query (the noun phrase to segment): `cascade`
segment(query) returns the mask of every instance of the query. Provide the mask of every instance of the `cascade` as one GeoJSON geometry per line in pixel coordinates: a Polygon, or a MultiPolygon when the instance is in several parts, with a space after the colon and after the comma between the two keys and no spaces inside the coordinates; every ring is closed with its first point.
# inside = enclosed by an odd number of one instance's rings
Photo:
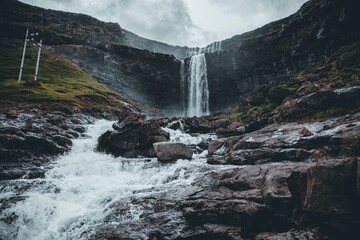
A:
{"type": "Polygon", "coordinates": [[[196,116],[202,116],[210,114],[209,107],[209,94],[207,74],[207,69],[205,55],[203,54],[199,54],[191,57],[189,64],[185,65],[185,61],[181,61],[180,76],[180,84],[181,88],[180,92],[181,96],[181,106],[183,110],[183,115],[191,117],[196,116]]]}
{"type": "Polygon", "coordinates": [[[205,56],[204,54],[200,54],[191,57],[190,64],[189,73],[188,96],[188,100],[187,111],[186,115],[191,117],[196,116],[201,116],[209,114],[209,94],[207,74],[207,69],[205,56]]]}
{"type": "MultiPolygon", "coordinates": [[[[161,198],[162,194],[170,193],[176,188],[176,194],[182,194],[186,195],[189,188],[197,177],[210,172],[224,169],[224,166],[213,166],[206,163],[207,150],[200,154],[194,154],[192,161],[180,160],[170,164],[163,164],[154,159],[136,159],[116,158],[110,155],[106,155],[95,151],[97,140],[102,133],[110,128],[114,122],[101,120],[87,127],[87,137],[74,140],[72,150],[67,154],[58,158],[47,171],[43,179],[21,179],[5,181],[0,188],[0,202],[4,203],[8,202],[13,204],[4,204],[0,212],[0,239],[15,240],[46,240],[50,239],[69,240],[81,240],[90,239],[93,234],[111,221],[112,226],[128,223],[139,219],[148,206],[132,202],[132,199],[146,199],[150,197],[161,198]],[[119,215],[116,206],[121,203],[129,207],[119,215]]],[[[191,136],[181,131],[164,128],[170,135],[170,141],[188,144],[197,144],[210,137],[206,135],[198,136],[191,136]]]]}
{"type": "Polygon", "coordinates": [[[181,60],[180,75],[180,91],[181,107],[182,111],[183,109],[182,115],[185,116],[187,111],[186,94],[186,85],[185,68],[185,61],[183,60],[181,60]]]}
{"type": "Polygon", "coordinates": [[[222,51],[222,42],[220,41],[218,42],[214,42],[203,48],[189,48],[187,54],[188,57],[193,57],[191,56],[198,55],[204,53],[214,53],[222,51]]]}
{"type": "Polygon", "coordinates": [[[187,67],[184,60],[181,60],[180,77],[181,95],[181,109],[183,109],[183,115],[191,117],[196,116],[201,116],[210,114],[209,107],[209,94],[205,53],[217,53],[219,59],[219,53],[222,49],[222,43],[221,41],[215,42],[203,48],[190,48],[187,55],[191,57],[190,62],[187,67]]]}

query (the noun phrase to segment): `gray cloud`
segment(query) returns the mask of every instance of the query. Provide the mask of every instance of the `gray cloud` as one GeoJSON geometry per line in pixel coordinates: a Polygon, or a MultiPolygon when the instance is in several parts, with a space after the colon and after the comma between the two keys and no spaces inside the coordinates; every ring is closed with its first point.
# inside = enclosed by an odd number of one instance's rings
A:
{"type": "Polygon", "coordinates": [[[203,29],[195,25],[192,20],[188,8],[183,0],[118,0],[96,0],[92,1],[82,0],[21,0],[24,2],[43,7],[74,12],[80,12],[88,14],[105,21],[118,22],[120,26],[141,36],[163,42],[176,45],[196,45],[200,42],[211,42],[211,34],[203,29]]]}
{"type": "Polygon", "coordinates": [[[236,16],[239,20],[238,24],[238,28],[240,32],[247,31],[257,28],[272,21],[280,19],[286,17],[295,12],[308,0],[220,0],[209,0],[210,4],[216,5],[219,9],[224,15],[229,14],[236,16]]]}
{"type": "Polygon", "coordinates": [[[251,30],[269,22],[286,16],[296,11],[306,0],[91,0],[22,0],[22,1],[33,5],[60,10],[85,13],[105,21],[117,22],[124,28],[141,36],[163,42],[176,45],[199,46],[203,46],[213,41],[224,39],[243,32],[251,30]]]}

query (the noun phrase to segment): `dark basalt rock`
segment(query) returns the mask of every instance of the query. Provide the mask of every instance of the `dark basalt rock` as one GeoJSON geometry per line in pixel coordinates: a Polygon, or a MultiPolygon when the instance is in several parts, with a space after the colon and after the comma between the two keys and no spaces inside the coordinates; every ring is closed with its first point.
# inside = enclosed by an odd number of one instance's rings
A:
{"type": "Polygon", "coordinates": [[[321,226],[326,226],[337,232],[345,233],[351,236],[356,236],[351,234],[358,233],[359,221],[358,217],[360,208],[359,199],[357,191],[358,165],[360,161],[356,158],[351,159],[344,159],[324,160],[304,172],[294,172],[288,180],[292,195],[297,198],[296,205],[296,217],[306,224],[321,226]]]}
{"type": "Polygon", "coordinates": [[[321,233],[320,233],[318,229],[312,229],[300,230],[292,229],[292,230],[282,233],[264,233],[258,234],[255,238],[255,240],[297,240],[301,239],[306,240],[327,240],[331,239],[321,233]]]}
{"type": "Polygon", "coordinates": [[[183,119],[185,130],[186,131],[188,131],[192,133],[207,133],[211,131],[212,127],[211,122],[205,117],[187,117],[183,119]]]}
{"type": "Polygon", "coordinates": [[[268,94],[267,94],[270,101],[276,104],[278,104],[282,103],[285,98],[293,94],[294,93],[290,90],[284,87],[279,86],[275,86],[275,87],[270,88],[268,94]]]}
{"type": "MultiPolygon", "coordinates": [[[[360,30],[353,27],[355,22],[360,22],[360,18],[356,11],[357,3],[353,0],[344,1],[340,0],[313,0],[305,3],[298,12],[286,18],[266,25],[253,31],[222,41],[222,51],[215,53],[206,54],[206,59],[208,70],[208,77],[210,93],[210,106],[212,112],[225,109],[230,105],[236,105],[239,96],[247,95],[258,86],[263,84],[278,83],[285,81],[306,69],[323,62],[334,54],[336,58],[342,47],[351,45],[358,41],[360,34],[360,30]]],[[[358,55],[351,60],[340,60],[343,59],[351,59],[352,54],[339,58],[338,67],[348,66],[358,62],[358,55]]],[[[278,103],[288,94],[284,92],[272,99],[278,103]]],[[[267,89],[264,94],[273,94],[267,89]]],[[[314,74],[312,79],[317,79],[318,75],[314,74]]],[[[254,99],[261,102],[261,96],[254,99]]]]}
{"type": "Polygon", "coordinates": [[[163,162],[167,162],[174,161],[180,159],[191,159],[193,154],[193,152],[189,147],[182,143],[168,142],[159,142],[153,144],[156,155],[159,161],[163,162]]]}
{"type": "Polygon", "coordinates": [[[237,165],[256,164],[262,164],[266,162],[293,161],[297,162],[306,160],[313,161],[330,156],[340,156],[344,155],[352,157],[358,154],[357,148],[358,142],[356,136],[360,134],[360,120],[358,116],[348,117],[344,117],[322,122],[316,122],[304,124],[293,123],[281,124],[273,124],[261,129],[242,136],[220,139],[210,143],[209,149],[208,162],[212,164],[233,164],[237,165]],[[303,133],[304,127],[307,128],[308,132],[303,133]],[[314,130],[310,132],[308,128],[313,128],[314,130]]]}
{"type": "Polygon", "coordinates": [[[123,113],[118,122],[113,125],[114,131],[108,131],[99,137],[98,150],[101,151],[112,154],[115,156],[136,157],[140,156],[155,157],[155,154],[153,150],[153,144],[157,142],[164,142],[169,140],[169,134],[161,129],[159,120],[149,120],[145,121],[144,117],[138,113],[128,112],[127,113],[123,113]]]}
{"type": "Polygon", "coordinates": [[[5,115],[0,114],[0,167],[1,165],[0,176],[0,180],[14,179],[22,177],[29,178],[34,178],[43,177],[46,168],[39,167],[47,163],[55,157],[70,150],[72,143],[71,139],[80,137],[77,131],[85,132],[85,128],[79,125],[90,122],[92,118],[79,114],[75,117],[74,116],[59,112],[46,113],[38,110],[26,111],[18,111],[16,119],[6,119],[5,115]]]}

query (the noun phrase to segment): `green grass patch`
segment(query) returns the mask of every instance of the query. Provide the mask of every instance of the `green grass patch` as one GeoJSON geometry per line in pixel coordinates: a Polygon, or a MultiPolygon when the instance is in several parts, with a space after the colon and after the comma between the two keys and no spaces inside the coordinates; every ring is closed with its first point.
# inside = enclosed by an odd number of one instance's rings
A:
{"type": "Polygon", "coordinates": [[[34,78],[35,68],[37,53],[36,49],[30,49],[27,51],[23,73],[22,81],[18,83],[18,78],[22,49],[0,49],[0,105],[11,105],[19,108],[31,106],[57,110],[75,108],[83,110],[114,112],[119,112],[126,108],[124,102],[130,102],[129,99],[114,92],[93,79],[77,66],[63,57],[54,54],[46,50],[42,52],[40,64],[39,77],[38,77],[40,85],[34,86],[30,85],[34,78]]]}

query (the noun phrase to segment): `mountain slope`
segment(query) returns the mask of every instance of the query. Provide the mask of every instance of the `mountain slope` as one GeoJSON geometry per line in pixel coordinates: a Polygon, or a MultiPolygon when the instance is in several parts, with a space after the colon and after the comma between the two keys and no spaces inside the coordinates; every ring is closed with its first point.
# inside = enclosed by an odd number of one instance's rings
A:
{"type": "Polygon", "coordinates": [[[34,84],[33,80],[35,69],[35,64],[37,51],[33,49],[28,50],[27,53],[22,80],[19,84],[17,80],[19,70],[19,66],[21,58],[21,49],[0,49],[0,64],[1,68],[0,75],[0,96],[1,108],[6,109],[25,109],[38,108],[51,111],[58,110],[67,112],[77,109],[90,114],[100,114],[104,112],[117,114],[130,107],[131,100],[107,88],[93,79],[77,66],[73,64],[61,56],[55,55],[46,50],[42,52],[42,57],[40,62],[41,66],[39,73],[39,84],[34,84]]]}
{"type": "Polygon", "coordinates": [[[178,50],[180,54],[184,49],[141,38],[121,28],[118,24],[102,22],[89,16],[58,11],[48,10],[24,4],[15,0],[5,0],[0,3],[3,7],[0,8],[0,48],[18,48],[22,47],[24,35],[27,27],[33,32],[38,31],[43,38],[46,48],[51,52],[63,56],[79,66],[95,79],[116,91],[126,95],[135,100],[145,111],[151,111],[152,105],[166,113],[178,108],[180,97],[178,93],[180,61],[171,55],[151,52],[141,48],[146,48],[156,51],[176,54],[178,50]]]}
{"type": "Polygon", "coordinates": [[[239,96],[248,93],[260,84],[285,81],[293,75],[297,74],[309,67],[321,63],[330,57],[342,47],[352,45],[360,39],[360,29],[354,26],[360,21],[360,17],[356,10],[357,2],[353,0],[310,0],[298,12],[284,19],[268,24],[261,28],[229,39],[222,42],[223,49],[220,53],[206,54],[208,69],[208,76],[210,88],[210,99],[213,110],[222,109],[230,103],[236,103],[239,96]]]}
{"type": "Polygon", "coordinates": [[[109,47],[113,44],[121,45],[144,50],[148,50],[156,53],[171,54],[180,57],[184,57],[187,51],[187,47],[174,46],[159,42],[143,38],[133,33],[122,28],[116,23],[106,23],[87,15],[58,11],[37,7],[22,3],[16,0],[4,0],[0,3],[2,6],[0,11],[1,29],[5,30],[0,33],[2,37],[22,40],[24,33],[26,27],[32,28],[42,32],[48,45],[69,44],[78,44],[96,47],[109,47]]]}

